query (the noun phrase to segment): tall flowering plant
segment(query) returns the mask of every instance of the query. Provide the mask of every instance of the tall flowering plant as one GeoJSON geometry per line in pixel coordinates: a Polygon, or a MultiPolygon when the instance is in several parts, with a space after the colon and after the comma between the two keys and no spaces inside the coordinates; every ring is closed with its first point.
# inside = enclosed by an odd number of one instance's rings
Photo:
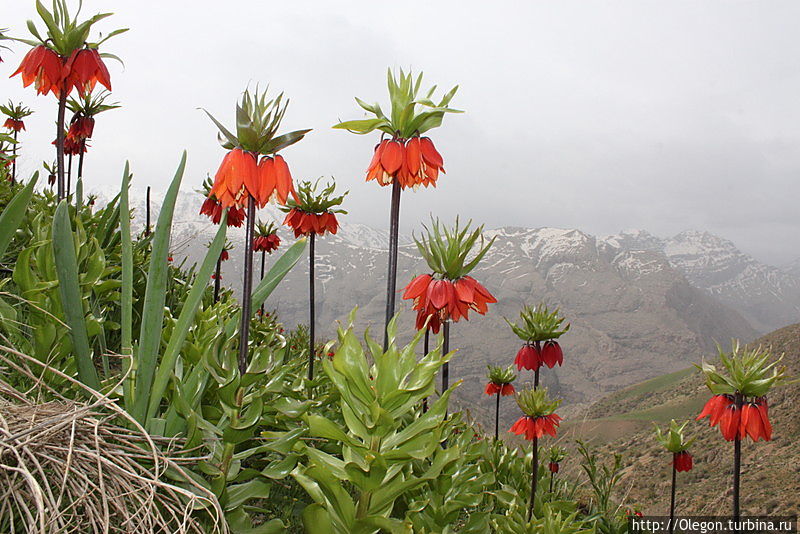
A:
{"type": "Polygon", "coordinates": [[[684,430],[688,422],[679,424],[673,419],[665,432],[662,432],[661,428],[656,425],[655,430],[655,436],[657,440],[668,452],[672,454],[672,475],[670,509],[669,533],[672,534],[674,521],[677,472],[686,471],[690,471],[693,466],[693,460],[692,456],[688,451],[689,447],[694,443],[695,437],[687,440],[684,435],[684,430]]]}
{"type": "Polygon", "coordinates": [[[771,389],[786,380],[785,367],[777,367],[783,356],[774,359],[770,351],[760,347],[754,348],[741,347],[737,341],[733,341],[730,353],[718,346],[718,352],[722,367],[719,371],[715,366],[704,361],[698,367],[705,376],[706,384],[713,395],[707,402],[697,419],[708,417],[711,426],[719,426],[723,439],[734,442],[733,486],[733,519],[738,522],[740,515],[741,441],[748,437],[756,443],[759,439],[772,440],[772,426],[769,420],[767,395],[771,389]]]}
{"type": "MultiPolygon", "coordinates": [[[[253,243],[253,252],[261,252],[260,275],[260,280],[263,280],[265,275],[265,260],[266,254],[270,254],[279,248],[281,241],[277,233],[277,226],[272,222],[266,225],[260,221],[256,224],[255,231],[255,235],[253,243]]],[[[263,320],[265,308],[263,303],[258,311],[259,319],[263,320]]]]}
{"type": "Polygon", "coordinates": [[[520,313],[520,319],[518,323],[513,323],[505,319],[513,331],[524,343],[517,354],[514,362],[518,369],[535,370],[534,387],[538,387],[540,366],[545,365],[549,368],[563,364],[563,352],[558,342],[559,338],[569,330],[570,324],[563,325],[565,320],[558,309],[550,310],[546,305],[542,304],[536,307],[525,306],[520,313]]]}
{"type": "MultiPolygon", "coordinates": [[[[202,190],[196,191],[206,197],[200,209],[200,215],[206,215],[211,220],[212,224],[219,224],[224,210],[220,201],[210,192],[213,185],[211,178],[207,178],[202,185],[202,190]]],[[[245,210],[241,207],[231,206],[228,210],[227,225],[234,227],[241,227],[245,219],[245,210]]]]}
{"type": "Polygon", "coordinates": [[[567,455],[567,449],[555,445],[550,447],[548,454],[548,469],[550,473],[549,493],[553,494],[554,479],[555,475],[559,472],[561,463],[567,455]]]}
{"type": "MultiPolygon", "coordinates": [[[[71,155],[76,152],[79,157],[78,164],[77,180],[81,180],[83,176],[83,164],[87,146],[87,140],[93,136],[96,117],[101,113],[121,107],[118,103],[106,103],[109,93],[105,91],[101,91],[95,94],[88,93],[77,99],[70,98],[67,103],[67,107],[73,114],[66,135],[66,143],[75,145],[74,149],[70,151],[70,163],[69,167],[71,170],[71,155]]],[[[68,181],[67,186],[67,195],[70,191],[70,185],[68,181]]]]}
{"type": "MultiPolygon", "coordinates": [[[[423,134],[440,126],[445,114],[461,111],[448,107],[459,86],[454,87],[437,102],[432,101],[437,86],[422,92],[422,73],[414,77],[412,73],[399,72],[396,76],[389,68],[387,77],[391,111],[386,115],[378,103],[371,104],[356,98],[358,105],[371,116],[370,118],[340,122],[333,127],[362,135],[377,131],[381,131],[381,139],[374,149],[373,157],[366,172],[367,181],[374,180],[383,186],[392,185],[390,210],[389,253],[387,284],[387,301],[385,322],[387,326],[394,314],[395,306],[400,199],[402,188],[435,185],[440,173],[444,173],[443,160],[432,140],[423,134]]],[[[384,335],[384,350],[388,338],[384,335]]]]}
{"type": "Polygon", "coordinates": [[[33,21],[28,21],[28,28],[34,39],[13,39],[29,45],[31,49],[24,57],[18,68],[11,76],[20,74],[25,88],[33,84],[38,94],[53,94],[58,100],[57,128],[56,132],[58,192],[59,200],[66,197],[64,159],[65,129],[65,116],[68,96],[75,89],[82,98],[90,93],[98,83],[111,90],[111,78],[103,59],[116,57],[99,51],[100,46],[110,38],[128,30],[118,29],[110,32],[103,38],[97,41],[88,41],[93,25],[112,14],[102,12],[79,23],[80,5],[74,17],[70,14],[66,0],[53,0],[52,11],[48,10],[41,1],[37,0],[36,5],[37,12],[45,27],[41,33],[33,21]]]}
{"type": "MultiPolygon", "coordinates": [[[[420,240],[415,239],[416,246],[432,272],[417,276],[406,286],[402,299],[413,301],[412,309],[417,312],[416,326],[418,330],[428,327],[435,333],[443,330],[444,351],[449,353],[449,324],[463,319],[468,320],[470,309],[482,315],[488,312],[488,304],[498,302],[489,291],[469,274],[476,268],[493,244],[494,238],[487,243],[482,235],[483,225],[470,232],[471,220],[462,229],[457,218],[452,230],[444,226],[436,219],[432,219],[432,223],[420,240]]],[[[449,388],[449,363],[443,366],[442,390],[449,388]]]]}
{"type": "Polygon", "coordinates": [[[285,203],[290,195],[294,195],[293,181],[287,163],[278,152],[299,141],[311,130],[300,130],[277,135],[288,105],[288,99],[284,101],[283,92],[274,98],[268,98],[268,91],[260,92],[256,89],[253,95],[246,89],[236,108],[236,133],[229,130],[210,114],[206,112],[219,130],[219,139],[222,146],[228,150],[215,176],[209,195],[214,197],[223,208],[246,208],[245,257],[238,365],[242,374],[246,372],[248,356],[249,332],[252,309],[253,249],[256,207],[263,207],[269,202],[285,203]]]}
{"type": "Polygon", "coordinates": [[[295,237],[308,236],[309,242],[309,346],[308,379],[313,380],[314,359],[316,350],[315,341],[315,236],[322,236],[327,233],[336,234],[338,230],[337,214],[346,214],[346,211],[340,208],[348,192],[338,196],[335,195],[336,183],[332,180],[323,188],[319,190],[320,179],[315,182],[305,181],[298,186],[296,197],[288,200],[282,211],[287,213],[283,223],[294,231],[295,237]]]}
{"type": "Polygon", "coordinates": [[[510,432],[519,435],[532,442],[532,453],[531,492],[528,513],[528,521],[532,516],[538,481],[539,459],[538,440],[546,434],[556,438],[559,424],[562,419],[555,412],[561,402],[560,398],[553,400],[548,397],[547,388],[536,388],[520,392],[516,397],[517,403],[523,414],[511,427],[510,432]]]}
{"type": "Polygon", "coordinates": [[[18,133],[25,129],[24,119],[34,112],[21,104],[15,104],[10,100],[6,106],[0,105],[0,111],[7,117],[2,126],[10,131],[13,138],[13,143],[11,143],[12,151],[12,163],[11,182],[13,185],[16,181],[16,162],[18,146],[18,133]]]}
{"type": "MultiPolygon", "coordinates": [[[[222,280],[221,270],[222,262],[229,260],[230,256],[230,252],[233,248],[233,246],[230,242],[226,240],[217,259],[214,273],[212,275],[212,280],[214,280],[214,287],[213,300],[215,303],[219,301],[219,295],[221,287],[221,278],[222,280]]],[[[210,241],[206,246],[209,248],[213,245],[210,241]]]]}
{"type": "Polygon", "coordinates": [[[504,368],[489,365],[487,374],[488,382],[485,389],[485,395],[496,395],[495,426],[495,440],[499,439],[499,423],[500,401],[501,396],[515,395],[515,389],[512,383],[517,377],[511,367],[504,368]]]}

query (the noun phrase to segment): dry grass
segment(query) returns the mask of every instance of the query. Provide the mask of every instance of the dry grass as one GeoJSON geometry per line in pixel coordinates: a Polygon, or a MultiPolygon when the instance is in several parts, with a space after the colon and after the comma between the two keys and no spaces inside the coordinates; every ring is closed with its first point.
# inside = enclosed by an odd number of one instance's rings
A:
{"type": "Polygon", "coordinates": [[[14,533],[188,533],[227,532],[219,505],[212,493],[193,482],[181,466],[185,459],[177,460],[166,455],[170,442],[152,437],[107,396],[81,385],[53,368],[47,369],[86,391],[89,400],[83,403],[68,399],[38,380],[45,366],[36,360],[0,345],[0,370],[26,376],[36,385],[29,391],[20,391],[4,380],[0,372],[0,531],[14,533]],[[52,401],[37,402],[45,390],[52,401]],[[180,486],[169,480],[182,481],[180,486]]]}

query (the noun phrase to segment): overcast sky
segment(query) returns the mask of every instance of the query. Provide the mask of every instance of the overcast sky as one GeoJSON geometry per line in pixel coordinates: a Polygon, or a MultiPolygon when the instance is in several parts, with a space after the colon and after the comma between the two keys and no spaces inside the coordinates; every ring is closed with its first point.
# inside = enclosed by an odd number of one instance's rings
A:
{"type": "MultiPolygon", "coordinates": [[[[492,227],[504,225],[573,227],[599,235],[640,227],[663,237],[687,229],[708,230],[727,238],[760,259],[779,265],[800,257],[800,32],[800,3],[793,1],[678,0],[474,2],[470,1],[328,2],[85,0],[84,15],[110,9],[115,15],[97,25],[98,31],[130,26],[131,31],[106,43],[106,50],[123,57],[125,67],[110,61],[114,96],[125,108],[100,116],[86,165],[87,187],[118,183],[124,161],[130,158],[139,186],[165,187],[184,148],[190,153],[184,188],[193,189],[218,166],[225,151],[217,144],[215,128],[198,106],[232,126],[235,102],[246,85],[268,84],[291,97],[284,129],[313,128],[314,132],[284,153],[296,179],[332,175],[351,193],[347,200],[351,221],[387,227],[389,190],[363,180],[378,134],[358,136],[329,128],[338,120],[363,116],[352,97],[386,103],[386,67],[424,70],[427,82],[460,89],[452,104],[467,113],[447,116],[442,127],[431,132],[448,169],[438,188],[404,195],[401,216],[406,232],[432,213],[448,220],[459,214],[492,227]]],[[[37,110],[28,122],[21,168],[29,172],[53,157],[49,143],[54,138],[55,100],[21,88],[20,78],[7,79],[22,57],[23,47],[17,44],[0,65],[1,93],[37,110]]],[[[28,36],[24,20],[35,17],[34,0],[3,0],[3,25],[15,36],[28,36]]]]}

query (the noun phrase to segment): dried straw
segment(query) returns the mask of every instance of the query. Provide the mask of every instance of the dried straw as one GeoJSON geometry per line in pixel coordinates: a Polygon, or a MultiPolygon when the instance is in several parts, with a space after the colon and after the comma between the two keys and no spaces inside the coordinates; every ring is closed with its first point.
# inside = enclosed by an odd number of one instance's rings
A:
{"type": "Polygon", "coordinates": [[[170,440],[151,436],[108,396],[87,388],[56,369],[5,346],[0,346],[0,367],[26,377],[38,385],[34,390],[22,392],[0,377],[0,531],[14,533],[201,533],[227,532],[221,509],[214,495],[191,479],[181,465],[187,460],[169,457],[170,440]],[[84,402],[69,400],[40,380],[43,370],[57,375],[86,391],[91,400],[84,402]],[[35,401],[44,391],[57,400],[42,403],[35,401]]]}

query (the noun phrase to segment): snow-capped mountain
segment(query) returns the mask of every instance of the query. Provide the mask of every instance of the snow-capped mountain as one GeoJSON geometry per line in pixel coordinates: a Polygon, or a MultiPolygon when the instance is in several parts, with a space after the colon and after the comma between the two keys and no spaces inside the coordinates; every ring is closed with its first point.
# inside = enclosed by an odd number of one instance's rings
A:
{"type": "Polygon", "coordinates": [[[691,284],[702,289],[738,311],[760,332],[766,332],[800,321],[800,262],[783,269],[767,265],[742,252],[731,242],[707,232],[695,231],[685,231],[670,238],[662,239],[641,230],[625,232],[603,239],[611,246],[620,250],[662,252],[673,266],[685,275],[691,284]]]}
{"type": "MultiPolygon", "coordinates": [[[[566,357],[564,366],[547,373],[543,382],[575,406],[589,403],[599,394],[687,366],[713,349],[713,340],[753,339],[757,333],[736,310],[690,283],[683,271],[669,260],[656,237],[650,239],[659,246],[631,245],[644,240],[644,232],[637,241],[625,235],[600,239],[575,229],[505,227],[485,232],[486,239],[496,238],[490,251],[473,274],[500,300],[486,316],[475,315],[453,326],[451,346],[460,350],[451,363],[451,377],[466,381],[455,396],[478,416],[491,408],[481,394],[487,364],[510,365],[520,343],[502,318],[515,319],[522,305],[543,302],[560,307],[573,326],[563,340],[566,357]]],[[[317,322],[321,337],[334,335],[335,326],[357,305],[359,329],[371,324],[373,335],[380,339],[385,306],[386,232],[348,222],[343,216],[340,234],[317,239],[317,322]]],[[[179,195],[174,220],[173,255],[199,261],[216,228],[198,212],[202,197],[192,192],[179,195]]],[[[267,302],[288,326],[307,321],[307,261],[302,260],[267,302]]],[[[414,246],[403,239],[398,264],[398,290],[416,275],[428,270],[414,246]]],[[[228,235],[235,248],[223,271],[223,283],[238,291],[241,274],[243,229],[231,229],[228,235]]],[[[403,341],[410,338],[414,322],[409,303],[398,299],[403,341]]],[[[135,192],[131,201],[138,215],[143,213],[143,199],[135,192]]],[[[260,213],[262,219],[283,217],[272,207],[260,213]]],[[[156,220],[159,202],[152,198],[152,224],[156,220]]],[[[283,242],[293,242],[293,236],[281,230],[283,242]]]]}

